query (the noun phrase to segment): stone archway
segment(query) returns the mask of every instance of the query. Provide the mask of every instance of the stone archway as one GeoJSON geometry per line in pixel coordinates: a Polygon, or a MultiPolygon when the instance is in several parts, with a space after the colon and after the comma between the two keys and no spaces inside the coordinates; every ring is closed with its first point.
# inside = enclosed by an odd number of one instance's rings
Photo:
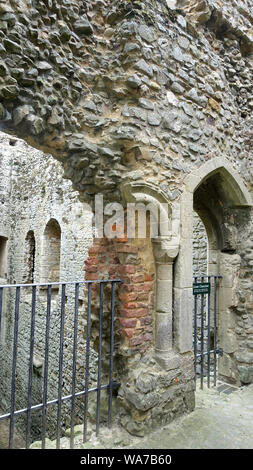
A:
{"type": "Polygon", "coordinates": [[[224,352],[219,364],[219,372],[225,379],[234,383],[240,383],[237,357],[240,350],[240,342],[236,334],[236,315],[235,311],[240,305],[240,300],[238,296],[239,280],[241,269],[241,254],[238,248],[238,231],[240,227],[241,214],[243,213],[245,227],[249,221],[249,209],[252,205],[252,199],[242,179],[225,158],[216,158],[200,167],[187,177],[185,181],[186,188],[181,200],[181,240],[179,254],[175,265],[176,333],[176,343],[179,351],[184,352],[191,348],[192,336],[191,322],[192,312],[192,215],[193,209],[199,214],[206,228],[209,243],[208,268],[208,274],[213,275],[219,274],[223,277],[220,288],[219,342],[224,352]],[[190,328],[185,328],[186,324],[190,328]]]}
{"type": "Polygon", "coordinates": [[[172,369],[177,361],[173,350],[174,346],[173,341],[173,269],[174,261],[178,254],[180,239],[179,227],[180,221],[180,208],[178,203],[170,203],[163,191],[153,185],[142,182],[136,182],[123,186],[122,191],[124,199],[128,203],[132,201],[138,204],[143,204],[148,207],[156,213],[153,221],[157,226],[157,236],[152,237],[152,247],[155,264],[156,272],[155,305],[155,333],[154,356],[159,364],[165,369],[172,369]],[[169,207],[170,215],[168,212],[169,207]]]}
{"type": "MultiPolygon", "coordinates": [[[[5,132],[17,134],[33,146],[48,152],[63,163],[66,178],[71,180],[82,201],[93,200],[96,194],[103,193],[105,200],[121,202],[120,184],[123,180],[150,179],[165,188],[172,201],[179,199],[182,189],[183,176],[205,159],[214,158],[191,174],[186,181],[186,188],[181,200],[181,241],[179,254],[172,267],[171,240],[160,239],[155,245],[158,290],[167,294],[162,284],[172,285],[171,275],[174,267],[174,305],[175,311],[173,348],[182,353],[181,372],[189,359],[188,373],[192,366],[191,342],[192,289],[191,250],[193,194],[206,178],[216,171],[225,178],[232,199],[242,208],[250,205],[245,190],[241,191],[234,170],[224,161],[212,157],[228,150],[232,160],[238,155],[237,138],[239,142],[240,158],[250,159],[250,128],[242,138],[248,125],[245,119],[251,113],[250,100],[241,106],[241,95],[236,100],[234,79],[227,79],[231,68],[215,50],[207,28],[205,32],[188,23],[188,18],[205,23],[209,18],[209,8],[205,12],[205,4],[185,10],[186,16],[178,9],[173,12],[165,6],[166,2],[152,1],[148,2],[94,1],[73,0],[66,2],[47,0],[0,0],[0,11],[2,15],[0,81],[0,126],[5,132]],[[193,74],[180,70],[184,63],[190,68],[198,67],[199,78],[193,74]],[[205,90],[202,81],[208,82],[205,90]]],[[[148,365],[146,380],[142,369],[138,374],[129,373],[134,393],[126,385],[125,398],[140,410],[138,426],[145,427],[145,421],[159,424],[177,413],[174,408],[182,411],[192,407],[192,375],[185,373],[164,376],[160,379],[156,368],[155,380],[148,365]],[[174,390],[159,391],[164,384],[174,390]],[[140,389],[145,397],[140,400],[140,389]],[[176,405],[168,404],[170,398],[176,405]]],[[[168,296],[158,295],[157,316],[162,330],[164,322],[171,333],[171,307],[168,296]]],[[[162,359],[166,358],[172,342],[170,335],[163,337],[158,334],[157,351],[162,359]]],[[[238,75],[240,89],[247,88],[246,70],[251,77],[247,59],[238,75]]],[[[242,37],[236,24],[229,24],[241,47],[247,36],[242,37]]],[[[218,10],[217,26],[222,30],[225,21],[224,12],[218,10]]],[[[232,226],[224,227],[219,239],[229,238],[232,226]]],[[[171,1],[169,6],[183,6],[185,1],[171,1]]],[[[231,16],[244,20],[233,7],[231,16]]],[[[235,59],[231,51],[231,63],[235,59]]],[[[246,176],[251,177],[250,168],[246,176]]]]}

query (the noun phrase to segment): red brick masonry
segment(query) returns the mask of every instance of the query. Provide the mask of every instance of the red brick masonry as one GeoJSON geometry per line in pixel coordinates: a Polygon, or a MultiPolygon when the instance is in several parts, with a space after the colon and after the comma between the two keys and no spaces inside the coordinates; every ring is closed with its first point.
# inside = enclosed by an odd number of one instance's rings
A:
{"type": "MultiPolygon", "coordinates": [[[[154,291],[154,270],[150,272],[150,262],[147,267],[145,261],[143,261],[142,253],[147,249],[147,243],[146,239],[140,240],[125,239],[95,239],[93,244],[89,251],[89,256],[85,262],[85,272],[86,280],[105,279],[120,279],[124,282],[120,286],[118,292],[116,306],[116,317],[119,322],[119,332],[123,340],[123,347],[137,350],[142,353],[148,349],[153,340],[153,313],[154,291]]],[[[153,256],[151,251],[150,256],[153,256]]]]}

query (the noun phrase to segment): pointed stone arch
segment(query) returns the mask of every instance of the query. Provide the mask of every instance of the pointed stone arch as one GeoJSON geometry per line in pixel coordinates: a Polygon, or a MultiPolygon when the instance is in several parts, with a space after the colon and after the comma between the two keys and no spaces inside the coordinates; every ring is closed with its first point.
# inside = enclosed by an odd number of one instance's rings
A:
{"type": "MultiPolygon", "coordinates": [[[[231,297],[233,270],[240,268],[240,258],[236,251],[236,228],[233,222],[233,210],[252,208],[252,198],[242,178],[229,162],[223,157],[218,157],[205,163],[186,177],[185,182],[185,190],[181,197],[181,236],[179,253],[175,265],[175,340],[178,350],[182,353],[192,350],[192,305],[193,301],[192,290],[192,249],[193,229],[192,225],[193,209],[199,214],[205,226],[209,241],[209,274],[220,274],[224,276],[221,287],[221,309],[228,314],[231,297]],[[231,272],[229,272],[229,264],[231,264],[231,272]]],[[[226,333],[224,329],[224,337],[226,333]]]]}
{"type": "Polygon", "coordinates": [[[213,175],[219,173],[223,178],[223,182],[225,181],[227,188],[229,191],[229,197],[231,206],[252,207],[252,198],[241,176],[235,170],[229,161],[223,157],[217,157],[207,162],[200,167],[196,169],[187,176],[185,180],[185,188],[186,192],[194,193],[202,183],[213,175]]]}

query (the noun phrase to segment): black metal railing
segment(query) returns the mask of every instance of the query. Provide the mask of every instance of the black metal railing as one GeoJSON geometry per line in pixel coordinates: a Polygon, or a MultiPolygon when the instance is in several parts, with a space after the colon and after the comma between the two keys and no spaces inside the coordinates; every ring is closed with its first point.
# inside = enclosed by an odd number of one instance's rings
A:
{"type": "Polygon", "coordinates": [[[29,448],[31,443],[34,412],[41,412],[39,419],[40,423],[36,422],[36,432],[40,437],[42,450],[46,447],[47,424],[49,409],[54,406],[56,411],[54,415],[53,433],[56,440],[56,448],[60,448],[63,431],[62,421],[68,421],[70,426],[70,448],[74,448],[74,425],[80,423],[80,414],[83,427],[83,442],[87,442],[87,431],[89,394],[96,391],[96,432],[98,436],[100,424],[101,391],[108,390],[108,427],[112,422],[112,404],[113,390],[121,385],[113,379],[115,289],[121,279],[105,280],[70,282],[61,282],[46,284],[17,284],[0,286],[0,362],[0,391],[1,397],[0,408],[6,408],[8,412],[0,414],[0,423],[4,420],[9,421],[9,437],[8,447],[13,448],[14,435],[16,420],[23,416],[21,432],[24,436],[24,447],[29,448]],[[42,391],[39,399],[34,394],[35,370],[39,371],[39,387],[42,391]],[[34,366],[35,349],[39,348],[42,359],[38,369],[34,366]],[[102,365],[105,336],[107,343],[107,358],[106,371],[102,365]],[[91,351],[96,360],[95,377],[90,377],[91,364],[91,351]],[[9,384],[5,384],[7,373],[3,378],[3,370],[11,368],[11,379],[9,384]],[[82,372],[77,373],[77,360],[81,361],[82,372]],[[105,286],[107,307],[106,318],[104,316],[105,286]],[[63,414],[63,403],[69,403],[67,413],[63,414]],[[69,375],[65,374],[65,361],[67,356],[69,375]],[[3,323],[6,331],[4,340],[1,330],[3,323]],[[92,327],[96,323],[96,334],[92,336],[92,327]],[[67,380],[70,393],[65,392],[67,380]],[[50,349],[50,344],[54,349],[53,353],[50,349]],[[50,398],[48,393],[56,395],[50,398]],[[5,393],[7,398],[3,404],[5,393]],[[80,326],[81,318],[83,322],[80,326]]]}
{"type": "Polygon", "coordinates": [[[194,298],[194,308],[193,327],[194,335],[193,339],[194,349],[195,380],[200,377],[200,388],[203,389],[204,380],[205,376],[207,380],[207,387],[210,388],[211,382],[211,376],[213,376],[213,385],[216,386],[217,376],[217,356],[223,353],[222,349],[218,347],[217,328],[218,303],[217,301],[218,287],[219,281],[223,277],[216,275],[211,275],[207,276],[194,276],[193,290],[194,298]]]}

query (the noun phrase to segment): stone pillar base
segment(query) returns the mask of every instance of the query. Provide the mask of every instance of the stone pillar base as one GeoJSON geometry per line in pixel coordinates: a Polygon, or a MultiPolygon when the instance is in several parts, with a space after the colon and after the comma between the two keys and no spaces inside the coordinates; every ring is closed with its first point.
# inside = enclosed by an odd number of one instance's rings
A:
{"type": "Polygon", "coordinates": [[[180,363],[180,359],[178,355],[174,351],[170,350],[171,351],[155,351],[154,354],[154,358],[159,365],[165,370],[171,370],[176,369],[179,367],[180,363]]]}
{"type": "Polygon", "coordinates": [[[187,353],[183,355],[177,354],[172,351],[166,353],[164,357],[159,357],[165,367],[161,366],[154,359],[154,353],[150,351],[151,352],[141,359],[129,361],[128,370],[124,372],[117,398],[117,409],[116,413],[118,421],[131,435],[142,436],[172,421],[173,419],[193,410],[195,405],[195,391],[193,353],[187,353]]]}

